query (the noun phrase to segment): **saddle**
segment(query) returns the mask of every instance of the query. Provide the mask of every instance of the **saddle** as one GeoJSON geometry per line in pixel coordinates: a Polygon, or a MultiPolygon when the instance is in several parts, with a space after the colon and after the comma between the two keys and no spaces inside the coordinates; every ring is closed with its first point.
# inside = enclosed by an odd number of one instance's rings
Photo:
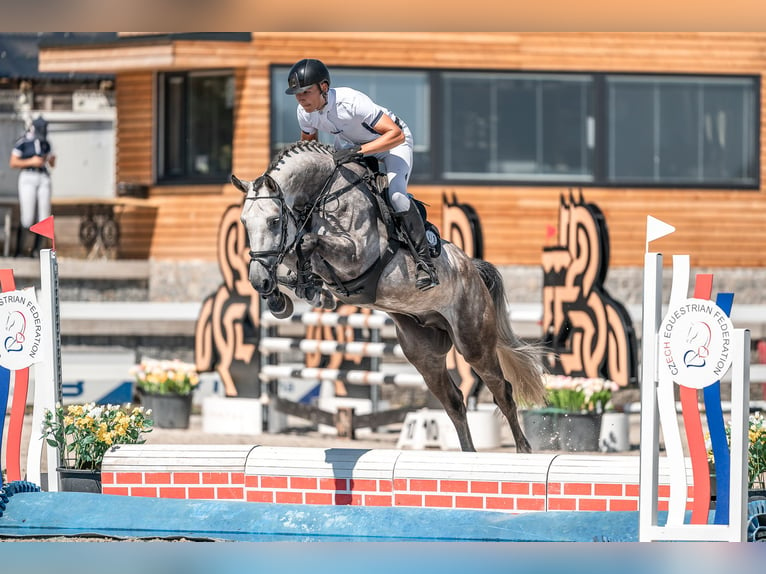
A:
{"type": "MultiPolygon", "coordinates": [[[[394,211],[388,200],[388,176],[380,171],[378,159],[372,156],[364,156],[361,161],[367,168],[369,172],[371,185],[376,193],[375,197],[380,211],[380,216],[386,227],[390,237],[395,236],[402,246],[410,243],[405,239],[406,231],[399,226],[392,215],[394,211]]],[[[409,194],[410,201],[414,202],[423,220],[426,233],[426,237],[431,257],[436,258],[441,252],[441,240],[437,227],[428,221],[426,204],[409,194]]]]}
{"type": "MultiPolygon", "coordinates": [[[[378,282],[384,269],[402,247],[408,249],[409,241],[404,230],[397,223],[393,216],[394,210],[388,201],[388,176],[380,171],[378,159],[374,157],[364,157],[358,162],[366,167],[366,173],[363,179],[367,182],[373,202],[377,209],[377,216],[386,227],[388,238],[388,245],[376,263],[360,276],[350,281],[342,281],[335,273],[331,266],[325,262],[325,266],[332,279],[332,288],[343,294],[351,305],[371,304],[375,302],[378,282]]],[[[311,264],[298,248],[298,282],[301,287],[308,287],[305,298],[312,299],[312,293],[320,291],[322,281],[320,277],[311,271],[311,264]]],[[[427,220],[427,212],[425,204],[410,195],[410,200],[415,203],[423,220],[431,258],[439,257],[442,242],[437,228],[427,220]]]]}

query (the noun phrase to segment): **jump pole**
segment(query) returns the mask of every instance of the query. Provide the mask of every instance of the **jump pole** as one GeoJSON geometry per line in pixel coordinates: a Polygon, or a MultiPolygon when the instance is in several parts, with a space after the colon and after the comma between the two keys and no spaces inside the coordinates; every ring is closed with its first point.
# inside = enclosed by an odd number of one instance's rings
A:
{"type": "Polygon", "coordinates": [[[647,236],[644,263],[644,293],[642,327],[641,421],[639,541],[718,541],[741,542],[746,540],[747,507],[745,501],[747,485],[747,421],[749,401],[750,332],[732,328],[729,315],[733,294],[719,294],[716,302],[709,300],[712,292],[712,276],[698,276],[693,298],[687,299],[690,266],[688,255],[674,255],[673,260],[672,284],[667,316],[662,321],[662,254],[649,252],[649,242],[675,231],[672,226],[650,216],[647,220],[647,236]],[[731,420],[731,439],[729,472],[722,479],[729,479],[727,516],[715,516],[715,524],[708,524],[710,490],[709,477],[700,475],[699,469],[707,471],[706,453],[699,449],[702,432],[696,394],[698,389],[704,389],[710,432],[724,433],[724,429],[711,427],[712,413],[710,399],[717,399],[720,407],[720,379],[732,367],[731,420]],[[688,488],[685,463],[674,395],[676,382],[681,386],[682,409],[691,453],[694,495],[691,523],[685,523],[688,488]],[[670,490],[667,522],[663,525],[658,524],[659,429],[662,425],[670,474],[670,490]],[[695,328],[704,324],[713,328],[706,342],[693,341],[689,334],[695,328]],[[687,362],[688,353],[696,348],[704,348],[706,361],[687,362]],[[729,307],[722,309],[718,302],[729,307]]]}
{"type": "Polygon", "coordinates": [[[41,485],[41,452],[45,450],[47,466],[47,491],[56,492],[60,489],[56,468],[60,465],[60,454],[57,448],[51,447],[40,436],[45,410],[54,411],[56,404],[62,402],[62,387],[60,337],[60,323],[58,289],[58,269],[56,255],[54,249],[43,249],[40,253],[41,288],[40,307],[42,318],[42,332],[41,361],[35,364],[35,379],[32,422],[33,433],[30,439],[27,472],[28,481],[41,485]]]}
{"type": "Polygon", "coordinates": [[[41,485],[41,461],[43,448],[45,450],[47,467],[47,490],[54,492],[60,490],[57,469],[63,454],[48,444],[40,437],[45,410],[53,411],[57,403],[62,403],[62,386],[59,301],[58,288],[58,268],[55,249],[54,217],[51,216],[32,226],[29,230],[51,239],[52,248],[40,250],[40,274],[41,278],[40,309],[42,324],[42,337],[40,355],[40,361],[35,364],[35,383],[32,420],[32,429],[27,460],[27,479],[31,482],[41,485]]]}

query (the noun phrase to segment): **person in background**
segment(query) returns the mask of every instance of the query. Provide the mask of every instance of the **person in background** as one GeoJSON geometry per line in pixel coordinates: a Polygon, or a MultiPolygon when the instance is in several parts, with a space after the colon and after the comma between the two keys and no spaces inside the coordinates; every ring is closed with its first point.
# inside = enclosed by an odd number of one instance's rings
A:
{"type": "Polygon", "coordinates": [[[20,169],[18,184],[20,220],[17,235],[15,257],[24,256],[34,257],[38,254],[42,237],[28,230],[33,225],[51,215],[51,183],[49,169],[55,165],[55,157],[47,137],[48,122],[39,115],[31,124],[27,132],[17,140],[11,154],[9,163],[10,167],[20,169]]]}
{"type": "Polygon", "coordinates": [[[374,156],[384,164],[389,181],[388,200],[394,211],[394,216],[411,240],[416,267],[416,287],[424,291],[439,285],[437,274],[429,251],[423,220],[417,207],[410,197],[407,189],[413,158],[413,137],[407,125],[392,112],[377,104],[366,94],[347,87],[330,88],[330,75],[328,69],[321,61],[314,59],[304,59],[294,64],[288,74],[288,87],[284,93],[295,96],[298,103],[297,116],[302,140],[316,140],[320,131],[334,135],[335,161],[339,164],[366,156],[374,156]]]}

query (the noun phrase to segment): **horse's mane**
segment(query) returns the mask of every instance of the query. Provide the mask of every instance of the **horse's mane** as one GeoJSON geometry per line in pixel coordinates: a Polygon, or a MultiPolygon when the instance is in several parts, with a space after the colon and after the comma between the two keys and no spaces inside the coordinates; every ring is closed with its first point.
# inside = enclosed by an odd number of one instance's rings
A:
{"type": "Polygon", "coordinates": [[[279,165],[283,163],[285,158],[294,155],[306,152],[317,152],[332,155],[335,150],[333,147],[319,142],[315,140],[300,140],[284,147],[275,157],[267,169],[268,172],[274,169],[278,169],[279,165]]]}

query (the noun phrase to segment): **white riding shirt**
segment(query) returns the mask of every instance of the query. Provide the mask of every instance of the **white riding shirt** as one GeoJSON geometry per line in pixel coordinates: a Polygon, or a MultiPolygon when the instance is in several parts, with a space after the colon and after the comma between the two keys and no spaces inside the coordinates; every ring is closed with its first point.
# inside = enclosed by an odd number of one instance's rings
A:
{"type": "Polygon", "coordinates": [[[376,139],[381,136],[374,128],[385,113],[400,127],[405,136],[405,142],[385,152],[374,154],[385,166],[389,181],[389,198],[397,211],[406,211],[409,204],[406,185],[410,175],[413,158],[413,137],[407,125],[389,110],[375,103],[370,97],[363,93],[348,87],[329,88],[327,95],[327,104],[320,110],[308,113],[298,104],[297,109],[297,116],[299,127],[304,133],[312,135],[320,131],[334,135],[334,148],[339,149],[360,145],[376,139]]]}
{"type": "Polygon", "coordinates": [[[308,113],[298,104],[297,109],[297,116],[300,129],[307,134],[314,134],[318,131],[332,134],[335,140],[334,145],[336,149],[347,148],[357,144],[364,144],[381,136],[374,128],[384,114],[389,116],[403,130],[411,148],[412,144],[412,138],[408,128],[397,116],[387,109],[377,104],[367,95],[351,88],[340,87],[329,89],[327,93],[327,104],[320,110],[308,113]]]}

